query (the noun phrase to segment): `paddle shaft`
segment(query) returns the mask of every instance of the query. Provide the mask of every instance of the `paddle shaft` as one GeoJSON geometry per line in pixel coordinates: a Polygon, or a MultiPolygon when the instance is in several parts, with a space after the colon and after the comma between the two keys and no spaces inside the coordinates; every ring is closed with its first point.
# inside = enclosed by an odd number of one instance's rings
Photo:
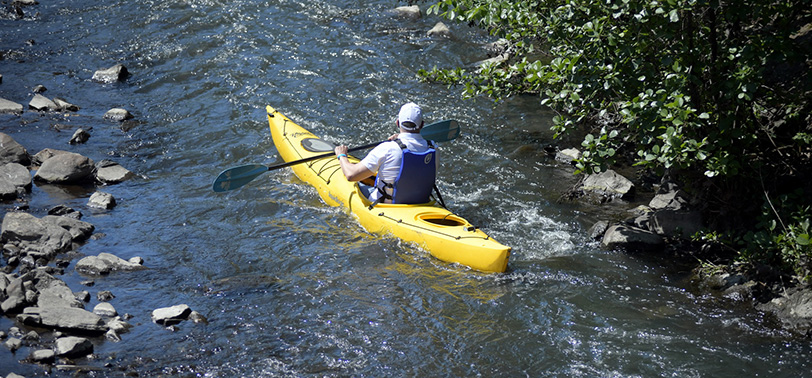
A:
{"type": "MultiPolygon", "coordinates": [[[[299,164],[321,159],[333,156],[335,156],[335,152],[323,153],[325,154],[318,155],[303,159],[288,162],[267,167],[269,171],[275,170],[299,164]]],[[[367,149],[372,148],[384,142],[383,141],[369,144],[348,149],[348,152],[352,152],[367,149]]]]}

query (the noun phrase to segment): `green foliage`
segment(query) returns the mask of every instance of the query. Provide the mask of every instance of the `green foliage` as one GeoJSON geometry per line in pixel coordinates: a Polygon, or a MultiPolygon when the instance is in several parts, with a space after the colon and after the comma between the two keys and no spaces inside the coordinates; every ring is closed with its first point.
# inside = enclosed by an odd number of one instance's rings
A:
{"type": "Polygon", "coordinates": [[[546,0],[524,1],[488,0],[443,0],[429,8],[428,12],[482,27],[512,43],[516,58],[511,63],[484,66],[472,71],[460,69],[420,71],[422,78],[454,85],[463,83],[466,96],[487,95],[498,99],[518,93],[539,93],[542,103],[558,112],[553,128],[558,136],[586,125],[600,125],[583,140],[584,154],[578,164],[581,171],[591,172],[615,164],[620,148],[632,149],[638,165],[654,169],[696,169],[708,176],[737,176],[754,165],[777,158],[788,159],[780,151],[798,153],[788,158],[803,157],[810,151],[810,131],[803,121],[810,109],[809,51],[798,38],[798,30],[811,18],[807,0],[777,1],[746,0],[729,5],[709,0],[630,1],[546,0]],[[546,59],[528,59],[540,49],[546,59]],[[787,71],[783,78],[776,68],[787,71]]]}
{"type": "Polygon", "coordinates": [[[801,190],[791,195],[783,195],[774,203],[767,198],[762,208],[762,213],[757,226],[755,230],[747,232],[739,241],[741,249],[740,259],[750,262],[756,261],[769,263],[793,272],[802,281],[809,281],[812,258],[812,241],[810,237],[810,217],[812,213],[812,207],[800,205],[805,199],[801,190]]]}

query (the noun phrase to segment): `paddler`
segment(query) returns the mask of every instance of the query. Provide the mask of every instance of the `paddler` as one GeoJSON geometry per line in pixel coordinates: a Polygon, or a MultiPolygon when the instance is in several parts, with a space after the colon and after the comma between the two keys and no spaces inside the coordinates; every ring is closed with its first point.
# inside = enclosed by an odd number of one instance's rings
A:
{"type": "Polygon", "coordinates": [[[348,159],[348,147],[344,145],[336,146],[335,151],[345,177],[350,181],[357,182],[376,175],[375,187],[360,185],[374,205],[380,203],[416,204],[428,202],[435,180],[438,167],[436,147],[421,136],[420,131],[424,124],[421,107],[411,102],[401,106],[396,123],[400,133],[391,136],[388,141],[377,146],[363,159],[358,163],[351,163],[348,159]]]}

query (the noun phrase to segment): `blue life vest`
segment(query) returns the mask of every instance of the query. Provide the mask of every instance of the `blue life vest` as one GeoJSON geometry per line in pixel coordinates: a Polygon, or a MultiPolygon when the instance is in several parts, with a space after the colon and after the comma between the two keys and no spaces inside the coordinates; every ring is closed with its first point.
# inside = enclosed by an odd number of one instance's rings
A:
{"type": "Polygon", "coordinates": [[[399,172],[394,183],[387,183],[376,177],[376,185],[381,195],[380,200],[389,199],[395,204],[416,204],[429,202],[429,197],[433,188],[435,183],[436,173],[435,149],[432,142],[428,141],[429,149],[423,152],[414,152],[410,150],[397,138],[396,141],[402,149],[403,156],[399,172]],[[387,188],[392,188],[392,194],[388,194],[387,188]]]}

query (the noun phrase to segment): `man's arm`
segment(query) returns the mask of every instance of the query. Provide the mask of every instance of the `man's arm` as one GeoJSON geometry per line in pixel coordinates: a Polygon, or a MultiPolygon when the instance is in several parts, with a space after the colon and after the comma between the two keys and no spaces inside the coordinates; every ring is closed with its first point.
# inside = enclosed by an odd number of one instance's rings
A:
{"type": "Polygon", "coordinates": [[[338,157],[341,166],[342,172],[349,181],[354,182],[363,180],[374,175],[375,174],[363,165],[358,163],[351,163],[347,158],[348,147],[344,145],[340,145],[335,148],[335,152],[338,157]]]}

